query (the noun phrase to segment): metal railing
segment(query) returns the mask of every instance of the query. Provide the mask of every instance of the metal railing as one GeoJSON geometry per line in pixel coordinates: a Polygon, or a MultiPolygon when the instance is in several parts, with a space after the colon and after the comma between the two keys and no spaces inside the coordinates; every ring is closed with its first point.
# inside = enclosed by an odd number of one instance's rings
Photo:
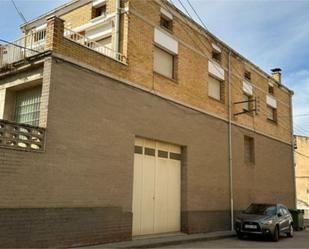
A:
{"type": "Polygon", "coordinates": [[[31,151],[44,151],[45,129],[43,128],[37,127],[29,125],[23,124],[18,123],[5,120],[0,120],[0,147],[17,149],[31,151]]]}
{"type": "Polygon", "coordinates": [[[28,34],[21,38],[13,42],[5,42],[5,44],[0,44],[0,67],[4,67],[5,66],[32,56],[37,54],[43,52],[45,48],[45,43],[46,29],[42,29],[37,31],[33,31],[29,34],[28,34]]]}
{"type": "Polygon", "coordinates": [[[88,48],[106,56],[126,64],[126,57],[120,53],[99,43],[92,40],[84,36],[69,29],[65,28],[64,31],[64,37],[70,40],[88,48]]]}

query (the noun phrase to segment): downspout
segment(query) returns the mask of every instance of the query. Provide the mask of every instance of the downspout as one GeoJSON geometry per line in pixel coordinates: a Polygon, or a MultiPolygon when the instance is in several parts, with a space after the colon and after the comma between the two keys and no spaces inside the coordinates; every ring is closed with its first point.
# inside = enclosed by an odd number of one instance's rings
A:
{"type": "Polygon", "coordinates": [[[229,157],[229,173],[230,193],[230,206],[231,226],[231,231],[234,231],[234,211],[233,192],[233,164],[232,143],[232,97],[231,68],[231,61],[230,63],[232,51],[229,51],[228,62],[228,137],[229,157]]]}
{"type": "Polygon", "coordinates": [[[291,142],[292,160],[292,167],[293,181],[294,199],[294,207],[292,208],[296,208],[297,206],[297,202],[296,185],[296,180],[295,165],[295,149],[294,134],[293,117],[293,100],[292,102],[293,93],[291,93],[290,100],[290,105],[291,123],[291,137],[292,141],[291,142]]]}
{"type": "MultiPolygon", "coordinates": [[[[120,6],[120,1],[122,0],[116,0],[116,8],[115,25],[115,49],[116,53],[119,53],[120,51],[120,15],[121,11],[120,6]]],[[[118,55],[119,54],[115,55],[118,56],[118,55]]]]}

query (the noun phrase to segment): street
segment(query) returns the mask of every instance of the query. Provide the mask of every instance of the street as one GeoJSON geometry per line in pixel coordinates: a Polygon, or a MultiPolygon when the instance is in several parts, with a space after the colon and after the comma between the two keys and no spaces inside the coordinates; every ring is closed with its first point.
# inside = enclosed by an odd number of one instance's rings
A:
{"type": "Polygon", "coordinates": [[[284,236],[280,237],[279,242],[273,242],[260,239],[249,238],[242,240],[240,240],[236,237],[229,238],[209,241],[201,241],[183,244],[175,245],[171,246],[161,247],[159,248],[309,248],[309,231],[308,229],[304,231],[295,232],[294,238],[288,238],[284,236]]]}

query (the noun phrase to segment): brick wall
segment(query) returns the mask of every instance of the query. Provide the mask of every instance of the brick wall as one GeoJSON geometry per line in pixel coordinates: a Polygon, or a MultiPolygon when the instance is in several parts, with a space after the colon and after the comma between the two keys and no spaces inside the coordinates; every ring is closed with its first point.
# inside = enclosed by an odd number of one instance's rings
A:
{"type": "MultiPolygon", "coordinates": [[[[122,6],[129,6],[130,14],[122,14],[121,23],[122,23],[120,44],[122,53],[128,56],[128,66],[123,65],[74,43],[60,37],[53,51],[103,70],[147,88],[175,99],[219,116],[225,119],[228,117],[228,101],[221,103],[209,98],[207,85],[208,77],[208,61],[211,54],[211,43],[218,42],[212,35],[203,33],[198,27],[189,22],[171,8],[169,9],[174,15],[173,35],[179,42],[179,54],[177,58],[177,80],[171,80],[153,72],[154,27],[159,26],[160,16],[160,5],[155,1],[132,0],[122,2],[122,6]]],[[[242,101],[243,97],[242,83],[245,70],[251,71],[254,95],[258,99],[259,111],[257,115],[244,115],[233,117],[233,122],[261,132],[285,141],[291,142],[290,93],[281,88],[277,84],[236,54],[231,55],[231,70],[232,96],[233,102],[242,101]],[[278,104],[278,123],[267,121],[266,98],[269,80],[275,84],[275,94],[278,104]]],[[[222,46],[222,60],[221,64],[225,71],[226,76],[224,82],[225,100],[227,100],[228,88],[228,49],[222,46]]],[[[233,113],[242,112],[243,105],[233,105],[233,113]]],[[[70,21],[68,16],[65,21],[70,21]]]]}
{"type": "MultiPolygon", "coordinates": [[[[49,85],[50,96],[48,106],[46,149],[44,153],[31,153],[0,148],[0,221],[2,225],[0,234],[3,247],[42,247],[46,245],[63,246],[77,244],[90,244],[129,239],[131,235],[134,136],[146,137],[181,145],[185,148],[185,157],[182,167],[182,231],[190,233],[224,230],[229,228],[229,188],[227,135],[228,127],[226,122],[168,101],[59,59],[55,59],[51,62],[49,85]]],[[[233,125],[235,210],[242,210],[253,201],[278,202],[294,207],[293,178],[291,163],[291,146],[233,125]],[[252,166],[244,165],[243,143],[244,135],[254,136],[256,149],[256,164],[252,166]],[[272,184],[274,175],[280,179],[285,179],[285,185],[272,184]]]]}

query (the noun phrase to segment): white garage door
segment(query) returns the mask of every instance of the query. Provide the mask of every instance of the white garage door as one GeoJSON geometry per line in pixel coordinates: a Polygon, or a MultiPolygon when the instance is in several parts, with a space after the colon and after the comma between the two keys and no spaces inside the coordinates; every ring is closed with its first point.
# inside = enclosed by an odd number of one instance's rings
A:
{"type": "Polygon", "coordinates": [[[133,200],[133,236],[140,235],[159,233],[173,232],[180,231],[180,207],[181,185],[181,148],[178,146],[146,139],[136,138],[135,144],[134,167],[133,200]]]}

